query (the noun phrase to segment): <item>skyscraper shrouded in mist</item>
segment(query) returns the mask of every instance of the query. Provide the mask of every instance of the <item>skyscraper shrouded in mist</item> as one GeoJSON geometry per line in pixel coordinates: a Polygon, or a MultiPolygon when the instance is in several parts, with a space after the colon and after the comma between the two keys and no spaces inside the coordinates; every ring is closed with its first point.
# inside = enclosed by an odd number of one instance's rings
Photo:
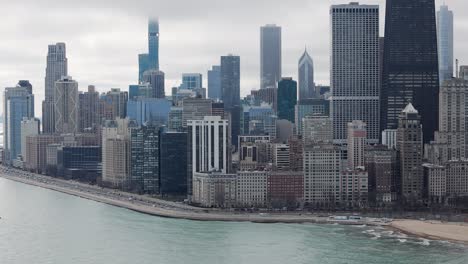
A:
{"type": "Polygon", "coordinates": [[[331,33],[331,81],[332,101],[331,114],[333,121],[334,142],[344,145],[347,141],[347,124],[355,120],[361,120],[367,124],[368,142],[377,143],[380,137],[379,124],[379,11],[378,5],[360,5],[356,3],[341,5],[333,5],[330,10],[332,28],[331,33]]]}
{"type": "Polygon", "coordinates": [[[148,21],[148,53],[139,54],[139,81],[142,82],[144,72],[150,70],[159,70],[159,22],[158,18],[150,18],[148,21]]]}
{"type": "Polygon", "coordinates": [[[261,68],[261,87],[262,89],[266,88],[277,87],[278,82],[281,78],[282,71],[281,73],[282,54],[281,49],[282,45],[281,38],[281,27],[272,24],[261,27],[261,45],[260,49],[261,56],[260,60],[261,68]]]}
{"type": "Polygon", "coordinates": [[[387,0],[385,31],[384,55],[381,99],[381,130],[398,128],[398,116],[410,101],[419,112],[423,129],[424,142],[430,142],[438,126],[439,82],[438,56],[435,11],[435,5],[434,0],[387,0]]]}
{"type": "Polygon", "coordinates": [[[439,70],[439,74],[440,84],[442,85],[445,80],[449,80],[453,77],[454,69],[454,45],[453,41],[454,37],[453,18],[453,12],[449,10],[448,6],[444,4],[437,13],[437,32],[438,40],[439,70]]]}
{"type": "Polygon", "coordinates": [[[45,99],[42,106],[42,111],[43,133],[55,133],[55,123],[54,96],[55,82],[61,79],[62,76],[68,76],[68,63],[66,55],[66,47],[65,43],[56,43],[58,44],[49,45],[48,48],[47,61],[45,83],[45,99]]]}
{"type": "Polygon", "coordinates": [[[314,71],[313,60],[306,49],[301,57],[300,57],[298,65],[299,96],[298,100],[302,100],[316,97],[315,89],[314,76],[314,71]]]}
{"type": "Polygon", "coordinates": [[[234,146],[237,146],[237,139],[240,132],[240,113],[241,109],[240,102],[240,56],[228,55],[226,56],[221,56],[221,77],[222,99],[224,103],[225,111],[231,115],[231,119],[230,123],[231,127],[231,133],[232,139],[231,141],[234,146]]]}

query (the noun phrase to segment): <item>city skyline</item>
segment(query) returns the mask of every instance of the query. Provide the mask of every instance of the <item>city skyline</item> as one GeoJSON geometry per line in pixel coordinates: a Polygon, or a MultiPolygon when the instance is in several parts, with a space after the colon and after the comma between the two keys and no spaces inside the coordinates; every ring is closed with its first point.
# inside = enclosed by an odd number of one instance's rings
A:
{"type": "MultiPolygon", "coordinates": [[[[265,24],[274,23],[282,27],[283,41],[283,77],[290,76],[297,80],[297,61],[306,46],[315,63],[316,84],[328,84],[329,52],[328,27],[314,22],[328,21],[328,9],[331,4],[345,4],[350,1],[321,1],[317,3],[310,1],[300,1],[288,6],[288,10],[296,14],[293,19],[284,14],[285,5],[279,4],[275,7],[266,4],[272,11],[260,16],[255,10],[265,7],[262,2],[253,4],[248,10],[242,10],[246,19],[236,25],[221,17],[234,16],[244,5],[243,1],[231,5],[229,12],[210,7],[207,1],[200,2],[198,8],[210,11],[206,17],[195,14],[190,15],[167,3],[152,3],[148,1],[140,1],[134,6],[118,2],[111,11],[109,1],[104,0],[97,3],[98,7],[91,13],[85,2],[68,4],[68,0],[52,9],[44,9],[33,1],[30,5],[31,15],[35,10],[42,14],[46,13],[50,18],[45,19],[32,15],[17,17],[13,15],[21,6],[14,3],[7,3],[4,10],[9,10],[4,16],[7,22],[0,27],[0,33],[9,36],[0,46],[4,50],[0,66],[0,86],[7,87],[14,85],[13,81],[26,78],[31,81],[38,103],[44,99],[45,58],[47,45],[64,41],[67,45],[67,56],[69,60],[69,74],[77,79],[80,91],[85,91],[88,84],[94,84],[100,93],[112,88],[120,88],[126,91],[129,84],[137,83],[138,61],[136,54],[147,52],[147,17],[158,16],[160,21],[160,67],[166,74],[166,94],[170,94],[171,87],[181,84],[181,74],[185,72],[198,72],[204,75],[204,87],[207,87],[207,71],[215,64],[219,63],[219,56],[230,53],[241,55],[241,95],[243,96],[260,87],[260,49],[259,27],[265,24]],[[70,16],[80,16],[79,22],[68,20],[62,24],[51,23],[55,20],[63,18],[62,11],[75,6],[77,10],[70,16]],[[224,38],[211,37],[224,30],[231,32],[224,38]],[[28,34],[23,34],[26,29],[35,28],[28,34]],[[147,10],[157,10],[159,14],[151,13],[147,10]],[[12,61],[16,61],[18,66],[12,67],[12,61]],[[186,22],[194,26],[183,27],[186,22]],[[108,19],[114,21],[109,27],[108,19]],[[183,34],[184,42],[179,42],[183,34]],[[237,41],[242,38],[249,41],[237,41]]],[[[464,40],[463,33],[468,26],[468,20],[464,18],[464,2],[447,0],[446,3],[455,15],[455,58],[459,59],[461,64],[466,64],[468,54],[461,48],[468,40],[464,40]]],[[[379,4],[381,16],[380,27],[382,36],[385,7],[383,0],[367,1],[360,1],[361,4],[379,4]]],[[[40,104],[36,104],[37,115],[41,113],[40,104]]],[[[437,11],[443,1],[436,1],[437,11]]]]}

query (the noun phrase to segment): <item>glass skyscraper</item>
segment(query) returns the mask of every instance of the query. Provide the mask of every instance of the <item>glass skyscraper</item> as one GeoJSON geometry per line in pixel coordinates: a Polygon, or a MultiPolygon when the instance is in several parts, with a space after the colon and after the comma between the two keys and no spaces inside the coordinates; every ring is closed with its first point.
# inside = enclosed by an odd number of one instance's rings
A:
{"type": "Polygon", "coordinates": [[[215,100],[218,99],[219,101],[222,97],[221,82],[221,67],[216,65],[211,67],[213,68],[212,69],[208,71],[208,98],[215,100]]]}
{"type": "Polygon", "coordinates": [[[10,88],[5,88],[4,95],[4,103],[3,101],[4,113],[3,129],[4,135],[4,161],[8,164],[18,156],[21,152],[22,147],[21,142],[21,122],[25,117],[30,118],[34,117],[34,96],[30,94],[27,88],[21,87],[14,87],[10,88]]]}
{"type": "Polygon", "coordinates": [[[240,131],[240,114],[241,110],[240,103],[240,56],[229,55],[227,56],[221,56],[221,79],[222,95],[222,99],[224,103],[224,107],[226,112],[230,113],[231,117],[231,133],[232,139],[231,141],[234,146],[237,146],[237,142],[240,131]]]}
{"type": "Polygon", "coordinates": [[[315,89],[314,76],[314,71],[313,60],[305,49],[304,53],[299,60],[298,68],[299,86],[299,100],[302,100],[316,97],[315,89]]]}
{"type": "Polygon", "coordinates": [[[143,54],[139,54],[139,82],[143,81],[143,75],[145,71],[152,70],[159,70],[159,21],[156,17],[156,19],[149,19],[148,24],[148,53],[143,54]]]}
{"type": "Polygon", "coordinates": [[[282,58],[281,49],[282,45],[281,40],[281,27],[274,25],[266,25],[261,28],[261,34],[260,39],[261,45],[260,50],[261,56],[260,60],[261,68],[261,89],[267,88],[276,87],[281,77],[281,68],[282,58]]]}
{"type": "Polygon", "coordinates": [[[424,143],[433,140],[434,131],[438,129],[439,77],[435,6],[434,0],[387,0],[385,32],[384,54],[381,99],[381,130],[398,128],[398,116],[410,101],[419,112],[423,129],[424,143]]]}
{"type": "Polygon", "coordinates": [[[453,12],[449,10],[447,5],[442,5],[437,13],[437,33],[438,37],[439,67],[439,76],[441,85],[445,80],[449,80],[453,77],[454,67],[454,46],[453,41],[454,37],[453,20],[453,12]]]}
{"type": "Polygon", "coordinates": [[[283,78],[279,81],[278,88],[278,95],[277,99],[278,101],[277,105],[278,109],[278,119],[282,119],[287,120],[294,124],[295,120],[295,107],[297,103],[297,82],[290,78],[283,78]]]}

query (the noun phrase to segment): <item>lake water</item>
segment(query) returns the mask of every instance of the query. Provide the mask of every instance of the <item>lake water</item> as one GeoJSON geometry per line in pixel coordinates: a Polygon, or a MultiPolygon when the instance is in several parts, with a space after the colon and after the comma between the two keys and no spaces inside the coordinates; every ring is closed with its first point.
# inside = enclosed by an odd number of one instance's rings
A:
{"type": "Polygon", "coordinates": [[[392,263],[468,263],[468,248],[457,244],[410,238],[404,235],[370,227],[349,227],[334,225],[231,223],[215,222],[201,222],[154,217],[48,190],[15,182],[0,178],[0,264],[145,264],[183,264],[194,263],[213,264],[266,263],[277,264],[306,263],[328,264],[335,263],[392,263]]]}

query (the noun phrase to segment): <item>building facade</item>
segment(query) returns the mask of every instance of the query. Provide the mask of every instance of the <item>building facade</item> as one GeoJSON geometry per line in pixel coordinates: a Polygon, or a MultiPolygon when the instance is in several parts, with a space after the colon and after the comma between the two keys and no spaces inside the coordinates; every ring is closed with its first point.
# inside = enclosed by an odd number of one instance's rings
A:
{"type": "Polygon", "coordinates": [[[314,68],[313,61],[311,57],[305,49],[304,53],[299,60],[298,67],[298,74],[299,88],[298,99],[303,100],[318,97],[315,90],[314,73],[314,68]]]}
{"type": "Polygon", "coordinates": [[[444,81],[449,80],[453,77],[454,73],[454,34],[453,21],[454,17],[453,12],[449,10],[448,6],[444,4],[445,5],[440,6],[440,9],[437,13],[437,31],[438,47],[439,69],[439,73],[440,85],[443,85],[444,81]]]}
{"type": "Polygon", "coordinates": [[[331,81],[333,130],[335,143],[346,144],[347,130],[347,124],[355,120],[361,120],[367,124],[369,142],[377,143],[380,137],[379,112],[380,101],[379,70],[379,5],[359,5],[359,3],[351,3],[344,5],[333,5],[330,10],[332,28],[331,33],[331,81]]]}
{"type": "Polygon", "coordinates": [[[55,102],[54,98],[55,92],[55,82],[59,80],[64,76],[68,76],[68,62],[66,54],[66,47],[65,43],[56,43],[58,44],[49,45],[48,48],[47,61],[45,83],[45,99],[42,105],[42,113],[43,133],[51,133],[55,132],[55,109],[54,111],[55,102]]]}
{"type": "Polygon", "coordinates": [[[215,100],[220,100],[222,99],[221,78],[221,66],[215,65],[213,65],[211,70],[208,71],[208,98],[215,100]]]}
{"type": "Polygon", "coordinates": [[[397,129],[399,116],[401,112],[410,101],[419,112],[423,129],[424,140],[425,144],[431,141],[438,127],[439,91],[439,73],[435,5],[434,0],[415,0],[411,1],[399,0],[387,0],[386,5],[385,37],[381,102],[381,129],[397,129]]]}
{"type": "Polygon", "coordinates": [[[399,156],[401,179],[401,192],[402,198],[408,202],[416,202],[423,198],[423,171],[422,167],[423,147],[422,135],[423,135],[420,115],[416,109],[409,103],[406,108],[400,113],[399,124],[397,132],[397,149],[399,156]]]}
{"type": "Polygon", "coordinates": [[[79,128],[78,119],[79,106],[78,93],[78,83],[69,76],[63,76],[60,80],[55,83],[54,103],[55,117],[55,133],[77,133],[79,128]]]}
{"type": "Polygon", "coordinates": [[[282,59],[281,27],[272,24],[261,27],[260,32],[260,49],[261,57],[260,55],[261,75],[261,89],[268,88],[276,88],[279,81],[281,77],[282,59]]]}
{"type": "Polygon", "coordinates": [[[278,119],[282,119],[287,120],[293,123],[295,122],[295,109],[297,102],[297,82],[290,78],[283,78],[279,81],[278,86],[277,106],[278,108],[278,119]]]}

